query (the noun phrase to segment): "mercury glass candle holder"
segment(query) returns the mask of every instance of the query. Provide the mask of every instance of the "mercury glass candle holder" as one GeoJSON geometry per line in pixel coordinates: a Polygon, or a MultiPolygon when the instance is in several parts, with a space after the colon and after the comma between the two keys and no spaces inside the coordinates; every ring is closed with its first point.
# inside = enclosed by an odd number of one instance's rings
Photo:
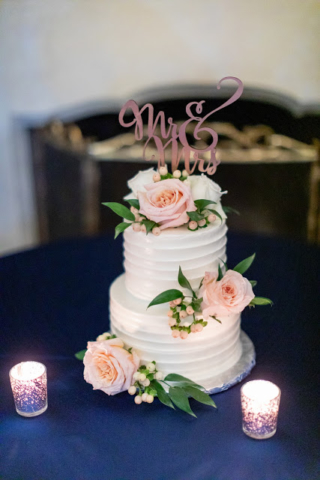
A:
{"type": "Polygon", "coordinates": [[[256,380],[245,383],[242,387],[241,392],[242,418],[242,427],[245,434],[255,439],[266,439],[271,437],[276,433],[281,391],[276,385],[271,382],[262,380],[256,380]]]}
{"type": "Polygon", "coordinates": [[[14,400],[17,413],[26,417],[32,417],[40,415],[47,410],[47,376],[46,367],[40,363],[32,361],[22,362],[12,367],[9,373],[14,400]]]}

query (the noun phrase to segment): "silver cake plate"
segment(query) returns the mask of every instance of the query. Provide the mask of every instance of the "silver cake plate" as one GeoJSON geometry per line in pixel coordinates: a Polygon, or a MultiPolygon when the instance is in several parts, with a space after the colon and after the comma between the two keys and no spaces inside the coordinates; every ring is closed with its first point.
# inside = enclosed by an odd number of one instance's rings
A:
{"type": "Polygon", "coordinates": [[[226,390],[240,382],[249,375],[256,363],[256,358],[254,345],[245,332],[241,331],[240,335],[240,339],[242,346],[242,354],[239,360],[234,366],[222,373],[212,378],[207,382],[201,382],[202,386],[205,388],[207,393],[212,394],[218,393],[226,390]]]}

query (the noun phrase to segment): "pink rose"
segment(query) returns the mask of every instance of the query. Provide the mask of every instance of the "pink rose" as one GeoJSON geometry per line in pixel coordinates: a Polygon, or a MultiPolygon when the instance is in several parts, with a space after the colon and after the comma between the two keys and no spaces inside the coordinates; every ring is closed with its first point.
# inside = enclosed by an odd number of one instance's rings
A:
{"type": "Polygon", "coordinates": [[[83,360],[84,366],[84,378],[88,383],[92,384],[94,390],[99,389],[110,395],[114,395],[128,389],[133,382],[133,375],[137,370],[139,366],[139,356],[134,352],[130,353],[123,348],[125,344],[118,338],[95,342],[88,342],[87,350],[83,360]]]}
{"type": "Polygon", "coordinates": [[[210,316],[226,316],[233,313],[238,313],[242,312],[255,296],[253,292],[250,282],[239,273],[232,270],[228,270],[220,281],[216,281],[214,276],[210,274],[206,274],[206,280],[203,284],[200,294],[203,299],[202,305],[201,305],[203,317],[206,319],[210,316]]]}
{"type": "Polygon", "coordinates": [[[181,181],[177,179],[168,179],[155,183],[149,184],[144,186],[146,192],[138,192],[138,197],[140,204],[140,208],[139,212],[143,215],[159,224],[161,230],[172,227],[177,227],[189,222],[189,218],[186,211],[195,211],[196,207],[193,201],[190,186],[186,185],[181,181]]]}

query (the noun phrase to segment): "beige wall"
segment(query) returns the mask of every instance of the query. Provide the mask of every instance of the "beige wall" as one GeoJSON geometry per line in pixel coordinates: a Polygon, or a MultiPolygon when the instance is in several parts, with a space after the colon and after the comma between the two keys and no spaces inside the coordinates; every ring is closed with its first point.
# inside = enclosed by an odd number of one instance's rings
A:
{"type": "Polygon", "coordinates": [[[139,90],[163,84],[204,82],[214,85],[222,76],[231,75],[241,78],[244,84],[271,88],[293,96],[306,103],[320,102],[320,2],[312,0],[148,0],[1,0],[0,5],[0,99],[2,107],[0,120],[0,253],[36,242],[35,220],[30,172],[23,142],[19,145],[20,155],[13,141],[14,129],[11,118],[22,115],[48,114],[80,102],[120,96],[124,98],[139,90]]]}

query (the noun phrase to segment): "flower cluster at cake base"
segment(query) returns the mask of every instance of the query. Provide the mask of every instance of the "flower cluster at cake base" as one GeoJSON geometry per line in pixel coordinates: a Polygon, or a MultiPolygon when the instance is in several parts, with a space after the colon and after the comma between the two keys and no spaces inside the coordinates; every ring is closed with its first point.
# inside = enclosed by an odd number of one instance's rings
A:
{"type": "Polygon", "coordinates": [[[160,294],[151,301],[148,307],[169,302],[170,309],[167,314],[169,318],[168,323],[172,331],[172,336],[183,340],[187,339],[189,334],[202,332],[203,328],[207,325],[210,318],[220,323],[221,321],[218,316],[223,317],[233,314],[240,314],[246,306],[265,305],[271,305],[273,301],[264,297],[256,297],[253,292],[253,288],[257,282],[253,280],[246,279],[242,274],[246,272],[251,265],[255,257],[255,253],[253,255],[244,260],[231,270],[227,267],[226,263],[219,264],[217,272],[206,272],[204,277],[201,280],[197,292],[193,289],[189,281],[183,273],[179,266],[178,282],[181,287],[190,292],[190,295],[185,295],[182,290],[174,289],[168,290],[160,294]],[[185,319],[192,317],[191,322],[185,319]]]}
{"type": "Polygon", "coordinates": [[[135,403],[140,406],[143,402],[152,404],[156,396],[162,404],[173,409],[177,408],[191,415],[196,417],[190,406],[189,397],[208,406],[217,407],[210,396],[204,392],[204,388],[186,377],[172,373],[165,375],[157,369],[155,360],[145,365],[141,364],[138,354],[131,348],[126,347],[123,341],[115,335],[105,332],[97,337],[96,342],[88,342],[87,348],[75,354],[76,358],[84,362],[84,378],[86,382],[92,384],[94,390],[101,390],[105,393],[112,396],[125,391],[134,396],[135,403]]]}
{"type": "Polygon", "coordinates": [[[157,237],[164,229],[187,226],[189,230],[195,231],[217,221],[222,222],[226,219],[226,212],[235,211],[229,207],[221,207],[220,200],[223,193],[217,184],[204,175],[189,175],[187,170],[175,170],[171,175],[165,165],[156,170],[152,169],[140,172],[132,179],[128,183],[131,192],[125,199],[130,208],[115,202],[107,202],[102,204],[108,207],[125,221],[116,226],[115,233],[115,238],[129,227],[135,232],[151,233],[157,237]]]}

